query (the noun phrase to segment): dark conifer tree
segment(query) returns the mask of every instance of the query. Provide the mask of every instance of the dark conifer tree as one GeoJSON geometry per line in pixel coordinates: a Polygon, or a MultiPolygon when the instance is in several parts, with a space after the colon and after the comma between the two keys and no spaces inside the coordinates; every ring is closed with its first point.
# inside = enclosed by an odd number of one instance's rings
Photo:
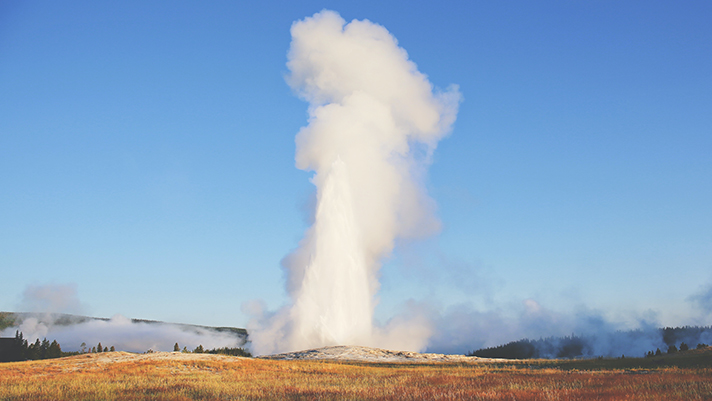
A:
{"type": "Polygon", "coordinates": [[[10,356],[12,360],[19,361],[26,360],[28,352],[28,344],[27,340],[23,338],[23,333],[18,330],[15,337],[15,354],[10,356]]]}
{"type": "Polygon", "coordinates": [[[30,360],[36,360],[40,359],[40,350],[41,344],[39,338],[36,341],[28,346],[26,358],[30,360]]]}
{"type": "Polygon", "coordinates": [[[48,349],[47,356],[47,358],[59,358],[62,356],[62,352],[61,348],[59,344],[55,339],[50,345],[48,349]]]}
{"type": "Polygon", "coordinates": [[[26,360],[27,348],[27,341],[23,338],[23,334],[17,330],[16,334],[14,339],[9,347],[4,349],[3,352],[0,352],[0,362],[6,362],[21,361],[26,360]]]}
{"type": "Polygon", "coordinates": [[[39,359],[45,359],[48,357],[48,353],[50,345],[50,342],[46,339],[48,338],[44,338],[40,346],[39,359]]]}

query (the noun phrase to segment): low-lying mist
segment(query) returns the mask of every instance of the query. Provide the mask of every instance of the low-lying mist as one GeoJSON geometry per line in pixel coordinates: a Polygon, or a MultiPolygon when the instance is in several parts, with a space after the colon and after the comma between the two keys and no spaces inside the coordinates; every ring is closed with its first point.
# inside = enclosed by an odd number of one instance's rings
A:
{"type": "Polygon", "coordinates": [[[76,284],[51,284],[49,285],[30,285],[24,291],[17,310],[25,310],[30,312],[15,314],[15,324],[0,333],[1,337],[14,337],[17,330],[22,332],[24,338],[30,342],[40,339],[57,340],[63,351],[79,351],[83,342],[89,349],[100,342],[107,347],[114,346],[117,350],[133,352],[158,351],[172,351],[175,343],[191,351],[201,344],[204,349],[209,349],[226,347],[231,348],[243,346],[246,339],[233,331],[221,331],[207,327],[159,322],[139,321],[130,319],[118,314],[109,319],[97,319],[74,315],[81,312],[84,308],[78,298],[76,284]]]}
{"type": "Polygon", "coordinates": [[[68,321],[66,315],[60,315],[40,314],[24,318],[20,324],[6,329],[2,333],[3,337],[15,336],[16,331],[20,331],[28,342],[33,342],[37,339],[57,340],[64,351],[79,351],[83,342],[90,348],[100,343],[106,346],[114,346],[117,350],[133,352],[158,351],[173,351],[174,344],[178,343],[181,348],[192,350],[201,345],[206,349],[226,347],[232,348],[244,345],[244,339],[231,332],[224,332],[201,327],[158,322],[147,322],[135,321],[118,314],[109,319],[82,319],[74,322],[68,321]]]}
{"type": "Polygon", "coordinates": [[[690,311],[694,311],[683,328],[666,328],[653,310],[628,320],[616,320],[609,317],[602,311],[590,309],[582,305],[572,312],[559,312],[547,308],[532,299],[526,299],[516,308],[494,308],[487,310],[477,310],[468,305],[458,305],[440,310],[421,304],[420,309],[431,309],[426,313],[436,330],[428,345],[427,352],[448,353],[460,353],[500,346],[527,338],[536,356],[547,358],[580,356],[585,357],[618,357],[622,355],[639,357],[657,349],[665,353],[672,344],[678,347],[683,342],[693,349],[698,344],[712,344],[712,330],[709,326],[712,315],[708,302],[712,293],[712,287],[706,288],[689,297],[690,311]]]}

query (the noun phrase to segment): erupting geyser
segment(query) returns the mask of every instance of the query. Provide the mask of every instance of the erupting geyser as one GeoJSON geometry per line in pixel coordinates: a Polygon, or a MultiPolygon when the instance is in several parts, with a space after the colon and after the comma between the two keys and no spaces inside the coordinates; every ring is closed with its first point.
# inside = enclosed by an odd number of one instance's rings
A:
{"type": "Polygon", "coordinates": [[[427,195],[420,181],[437,142],[448,133],[456,115],[460,94],[454,85],[444,92],[434,92],[433,87],[385,28],[366,20],[347,23],[336,13],[326,10],[293,24],[291,47],[288,56],[288,83],[309,105],[309,123],[296,136],[296,166],[315,173],[312,180],[317,190],[317,206],[314,223],[306,233],[298,248],[282,261],[288,276],[288,289],[293,303],[270,317],[254,321],[249,326],[254,349],[259,354],[297,350],[332,345],[360,345],[418,350],[425,346],[431,331],[423,319],[395,319],[384,328],[373,324],[373,313],[378,286],[377,275],[381,259],[392,251],[396,237],[423,237],[438,230],[439,224],[433,213],[434,203],[427,195]]]}

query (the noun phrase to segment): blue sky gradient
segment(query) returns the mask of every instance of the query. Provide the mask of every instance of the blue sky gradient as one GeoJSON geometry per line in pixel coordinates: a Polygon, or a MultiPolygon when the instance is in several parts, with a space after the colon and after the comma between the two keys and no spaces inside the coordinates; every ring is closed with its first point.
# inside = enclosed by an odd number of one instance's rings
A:
{"type": "Polygon", "coordinates": [[[339,12],[345,20],[368,19],[386,27],[436,87],[458,84],[464,97],[453,132],[437,148],[426,182],[444,227],[438,236],[416,243],[402,243],[383,267],[378,317],[384,321],[411,298],[440,310],[459,307],[513,315],[533,301],[542,308],[564,314],[587,310],[633,328],[642,318],[663,325],[712,324],[712,314],[693,302],[709,292],[712,268],[712,3],[699,1],[501,2],[92,2],[0,2],[0,295],[0,310],[21,310],[23,290],[30,285],[75,285],[85,314],[105,317],[118,313],[131,317],[211,325],[244,327],[248,318],[241,310],[242,303],[261,298],[273,309],[287,301],[279,260],[295,247],[307,226],[314,195],[309,173],[294,168],[294,135],[307,123],[306,104],[293,94],[284,80],[291,23],[327,8],[339,12]]]}

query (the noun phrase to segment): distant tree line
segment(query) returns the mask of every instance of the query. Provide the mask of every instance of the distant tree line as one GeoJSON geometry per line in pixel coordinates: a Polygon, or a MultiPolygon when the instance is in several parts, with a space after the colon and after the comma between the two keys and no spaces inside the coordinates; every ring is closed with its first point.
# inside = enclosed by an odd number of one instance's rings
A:
{"type": "Polygon", "coordinates": [[[218,354],[234,356],[245,357],[252,357],[252,354],[246,349],[237,347],[235,348],[224,347],[207,350],[202,345],[198,345],[193,351],[188,351],[186,346],[181,351],[179,344],[175,343],[173,350],[174,352],[193,353],[197,353],[218,354]]]}
{"type": "Polygon", "coordinates": [[[77,354],[86,353],[94,353],[111,352],[115,352],[116,350],[114,346],[109,347],[103,346],[102,345],[100,341],[96,346],[93,346],[90,350],[84,342],[80,345],[81,349],[77,354]]]}
{"type": "Polygon", "coordinates": [[[217,354],[234,356],[245,357],[252,357],[252,354],[248,351],[242,348],[237,347],[235,348],[221,347],[223,348],[218,348],[205,351],[205,353],[212,354],[217,354]]]}
{"type": "Polygon", "coordinates": [[[33,343],[29,343],[18,330],[14,338],[3,338],[0,347],[0,362],[5,362],[31,360],[58,358],[64,356],[59,343],[55,340],[50,343],[46,338],[41,341],[38,339],[33,343]]]}
{"type": "MultiPolygon", "coordinates": [[[[113,345],[109,347],[105,346],[100,342],[95,346],[88,348],[87,344],[83,342],[79,351],[71,352],[63,352],[59,343],[55,339],[51,342],[46,339],[40,341],[38,338],[34,343],[29,343],[23,336],[23,332],[17,331],[14,338],[0,338],[0,362],[6,362],[34,360],[58,358],[86,353],[94,353],[113,352],[116,350],[113,345]]],[[[188,351],[186,347],[183,348],[182,352],[218,354],[245,357],[252,357],[251,353],[245,349],[237,347],[233,348],[225,347],[206,350],[201,344],[192,351],[188,351]]],[[[174,346],[174,351],[181,351],[177,342],[174,346]]],[[[147,353],[153,353],[153,350],[148,350],[147,353]]]]}
{"type": "MultiPolygon", "coordinates": [[[[493,347],[483,348],[468,353],[466,355],[490,358],[519,359],[546,358],[563,358],[594,357],[603,355],[595,355],[594,347],[595,337],[572,336],[541,338],[537,340],[524,339],[493,347]]],[[[703,327],[697,326],[686,326],[682,327],[656,329],[662,340],[665,345],[664,350],[648,351],[645,356],[658,356],[664,353],[670,354],[681,351],[686,351],[691,347],[687,344],[698,344],[697,349],[708,346],[700,340],[712,337],[712,326],[703,327]]],[[[623,338],[633,344],[645,334],[650,333],[639,330],[625,332],[616,332],[617,338],[623,338]]]]}
{"type": "MultiPolygon", "coordinates": [[[[683,341],[680,345],[679,350],[674,344],[669,346],[666,352],[668,354],[675,354],[675,353],[688,351],[690,349],[688,345],[683,341]]],[[[645,356],[648,357],[662,356],[663,352],[657,347],[656,351],[648,351],[645,356]]],[[[709,345],[704,343],[698,343],[695,349],[703,349],[709,347],[709,345]]]]}
{"type": "Polygon", "coordinates": [[[584,340],[580,337],[572,336],[568,337],[552,337],[535,340],[524,339],[508,343],[503,345],[475,350],[467,354],[469,356],[475,356],[489,358],[518,359],[532,359],[549,357],[550,355],[556,358],[572,358],[583,355],[584,349],[584,340]]]}
{"type": "Polygon", "coordinates": [[[103,346],[100,342],[90,349],[86,347],[86,343],[81,343],[81,351],[71,352],[63,352],[60,345],[56,340],[49,342],[46,338],[40,342],[39,337],[34,343],[30,343],[24,337],[22,332],[16,330],[16,334],[14,338],[0,338],[0,362],[6,362],[60,358],[61,357],[76,355],[89,352],[111,352],[115,351],[115,346],[107,347],[103,346]]]}

